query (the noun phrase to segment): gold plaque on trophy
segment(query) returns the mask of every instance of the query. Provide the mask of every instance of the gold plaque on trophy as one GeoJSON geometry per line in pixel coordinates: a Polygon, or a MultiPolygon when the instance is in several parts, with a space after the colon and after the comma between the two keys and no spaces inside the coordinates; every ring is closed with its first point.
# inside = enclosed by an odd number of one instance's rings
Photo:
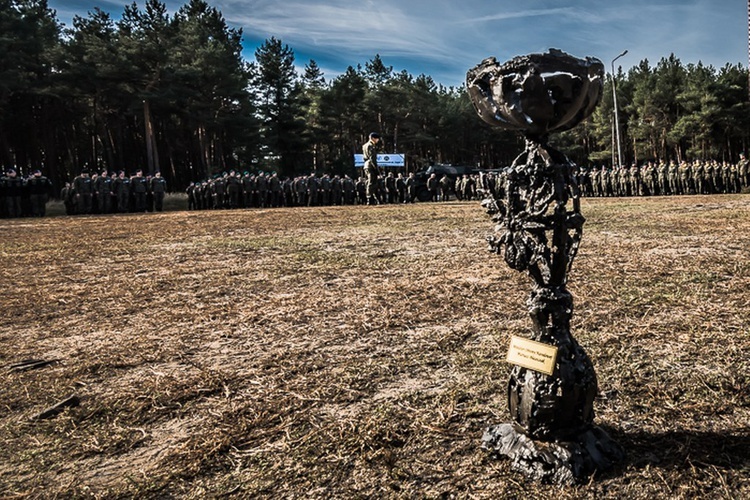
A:
{"type": "Polygon", "coordinates": [[[554,371],[558,348],[550,345],[530,340],[522,337],[512,336],[506,360],[510,363],[548,375],[552,375],[554,371]]]}

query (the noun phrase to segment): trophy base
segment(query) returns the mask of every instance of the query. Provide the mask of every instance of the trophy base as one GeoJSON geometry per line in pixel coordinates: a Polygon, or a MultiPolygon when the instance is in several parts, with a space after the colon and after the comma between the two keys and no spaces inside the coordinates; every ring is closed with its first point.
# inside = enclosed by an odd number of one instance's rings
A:
{"type": "Polygon", "coordinates": [[[512,468],[522,473],[532,480],[560,485],[574,485],[582,482],[594,474],[608,470],[625,459],[625,453],[621,446],[611,439],[605,431],[598,427],[594,426],[571,439],[559,442],[548,442],[536,441],[517,431],[512,424],[501,424],[487,428],[482,438],[482,447],[491,451],[499,458],[506,457],[512,460],[512,468]]]}

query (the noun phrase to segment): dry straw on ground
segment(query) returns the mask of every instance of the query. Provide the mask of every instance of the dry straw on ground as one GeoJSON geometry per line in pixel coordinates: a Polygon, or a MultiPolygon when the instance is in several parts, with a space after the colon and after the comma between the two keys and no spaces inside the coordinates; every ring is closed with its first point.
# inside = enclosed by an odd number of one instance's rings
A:
{"type": "Polygon", "coordinates": [[[500,257],[486,252],[483,240],[492,226],[476,203],[421,204],[410,206],[309,208],[0,220],[2,304],[0,322],[0,494],[9,497],[161,497],[202,498],[208,496],[319,498],[386,497],[532,498],[673,497],[748,498],[750,489],[750,196],[584,200],[585,235],[568,284],[575,301],[573,333],[594,360],[600,383],[596,418],[628,451],[628,461],[618,470],[573,489],[531,484],[479,448],[484,427],[507,420],[505,352],[510,334],[524,334],[530,325],[525,306],[531,280],[506,268],[500,257]],[[48,418],[33,418],[73,394],[81,401],[48,418]],[[12,366],[29,359],[55,361],[30,370],[12,366]]]}

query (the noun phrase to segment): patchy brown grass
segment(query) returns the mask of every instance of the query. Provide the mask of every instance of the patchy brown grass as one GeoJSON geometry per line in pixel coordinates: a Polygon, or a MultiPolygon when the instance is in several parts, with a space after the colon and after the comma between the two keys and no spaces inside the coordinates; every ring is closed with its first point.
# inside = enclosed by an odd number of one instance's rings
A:
{"type": "Polygon", "coordinates": [[[492,225],[476,203],[422,204],[411,206],[313,208],[10,220],[0,221],[2,304],[0,320],[0,493],[9,497],[262,497],[323,498],[382,497],[565,498],[750,497],[750,195],[583,201],[586,234],[568,286],[575,298],[573,333],[593,358],[601,384],[596,419],[628,450],[628,461],[617,470],[580,487],[563,489],[530,483],[479,448],[483,428],[507,420],[505,352],[510,334],[524,334],[530,326],[525,305],[531,282],[484,249],[492,225]],[[31,421],[30,416],[75,393],[82,403],[51,419],[31,421]],[[9,366],[28,358],[61,360],[36,370],[10,371],[9,366]]]}

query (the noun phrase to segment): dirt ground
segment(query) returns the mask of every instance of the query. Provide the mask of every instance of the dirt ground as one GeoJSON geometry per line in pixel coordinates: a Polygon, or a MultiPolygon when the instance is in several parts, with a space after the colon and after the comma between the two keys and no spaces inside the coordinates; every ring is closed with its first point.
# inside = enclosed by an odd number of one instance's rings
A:
{"type": "Polygon", "coordinates": [[[279,498],[750,498],[750,195],[729,196],[583,200],[584,238],[568,284],[575,301],[572,331],[593,360],[600,380],[595,419],[628,451],[622,466],[581,486],[562,488],[531,483],[480,448],[483,429],[507,421],[506,385],[510,368],[504,361],[510,335],[524,335],[531,326],[525,304],[532,282],[485,249],[492,225],[478,203],[417,204],[412,206],[302,208],[0,220],[0,374],[0,497],[279,498]],[[80,402],[49,418],[38,418],[41,412],[74,394],[80,402]],[[26,360],[50,361],[41,367],[17,366],[26,360]]]}

